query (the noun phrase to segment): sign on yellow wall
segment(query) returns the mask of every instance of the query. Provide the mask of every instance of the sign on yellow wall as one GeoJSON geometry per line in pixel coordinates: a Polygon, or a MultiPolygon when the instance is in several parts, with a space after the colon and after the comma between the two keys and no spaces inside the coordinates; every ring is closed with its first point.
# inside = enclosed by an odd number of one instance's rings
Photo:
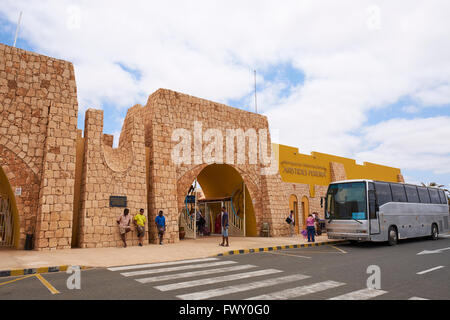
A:
{"type": "Polygon", "coordinates": [[[312,152],[311,155],[300,154],[296,148],[283,145],[278,145],[279,148],[272,148],[279,151],[279,172],[284,182],[314,185],[328,185],[331,181],[330,162],[343,163],[346,173],[347,180],[354,179],[368,179],[386,181],[397,182],[398,177],[401,173],[400,169],[366,162],[362,165],[358,165],[355,160],[317,152],[312,152]]]}

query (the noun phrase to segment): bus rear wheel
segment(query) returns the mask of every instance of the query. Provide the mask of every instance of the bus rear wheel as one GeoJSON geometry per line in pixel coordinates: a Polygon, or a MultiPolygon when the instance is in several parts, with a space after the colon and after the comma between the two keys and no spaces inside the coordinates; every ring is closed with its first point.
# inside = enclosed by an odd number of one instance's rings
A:
{"type": "Polygon", "coordinates": [[[436,224],[433,224],[431,230],[431,240],[437,240],[438,238],[438,229],[436,224]]]}
{"type": "Polygon", "coordinates": [[[388,244],[391,246],[395,246],[397,244],[398,240],[397,231],[395,227],[391,226],[388,231],[388,244]]]}

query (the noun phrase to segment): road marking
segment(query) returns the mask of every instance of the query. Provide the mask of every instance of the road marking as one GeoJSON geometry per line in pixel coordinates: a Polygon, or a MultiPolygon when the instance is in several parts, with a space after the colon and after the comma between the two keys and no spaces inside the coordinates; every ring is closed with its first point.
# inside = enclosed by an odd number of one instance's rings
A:
{"type": "Polygon", "coordinates": [[[266,252],[268,253],[278,255],[283,255],[297,257],[309,259],[311,259],[311,257],[304,256],[291,254],[276,252],[266,252]]]}
{"type": "Polygon", "coordinates": [[[34,275],[34,274],[32,275],[28,275],[23,277],[8,281],[0,283],[0,286],[3,285],[15,282],[21,280],[35,276],[34,275]]]}
{"type": "Polygon", "coordinates": [[[39,279],[44,286],[46,286],[49,291],[53,294],[59,294],[60,292],[51,285],[44,277],[39,274],[34,275],[39,279]]]}
{"type": "Polygon", "coordinates": [[[434,271],[445,267],[443,266],[437,266],[439,267],[435,267],[427,270],[422,271],[417,273],[417,275],[420,275],[434,271]]]}
{"type": "Polygon", "coordinates": [[[107,270],[112,271],[119,271],[130,270],[147,268],[172,265],[185,264],[199,262],[215,261],[220,260],[217,258],[204,258],[200,259],[196,259],[177,261],[158,263],[147,264],[137,265],[126,266],[116,267],[107,268],[107,270]]]}
{"type": "Polygon", "coordinates": [[[450,247],[441,249],[433,250],[425,250],[417,254],[418,255],[431,254],[440,253],[447,250],[450,250],[450,247]]]}
{"type": "Polygon", "coordinates": [[[228,267],[213,269],[199,271],[187,272],[180,273],[176,274],[161,276],[147,278],[137,279],[135,280],[144,284],[148,283],[164,281],[178,279],[182,278],[186,278],[211,274],[219,273],[236,271],[243,270],[256,267],[255,265],[237,265],[239,266],[228,267]]]}
{"type": "Polygon", "coordinates": [[[153,274],[167,272],[177,271],[191,269],[195,269],[211,267],[222,265],[234,264],[237,262],[233,261],[219,261],[221,262],[207,263],[201,264],[189,265],[174,267],[165,268],[153,269],[137,271],[121,273],[121,275],[127,277],[140,275],[153,274]]]}
{"type": "Polygon", "coordinates": [[[298,274],[293,275],[275,278],[243,284],[236,285],[220,288],[203,291],[180,295],[176,296],[178,298],[184,300],[202,300],[215,297],[246,291],[267,287],[285,283],[306,279],[311,277],[309,276],[298,274]]]}
{"type": "Polygon", "coordinates": [[[412,297],[407,300],[429,300],[429,299],[418,297],[412,297]]]}
{"type": "Polygon", "coordinates": [[[251,272],[241,273],[218,277],[201,279],[184,282],[165,285],[157,286],[153,288],[163,291],[168,291],[199,286],[210,284],[215,284],[215,283],[231,281],[243,279],[260,276],[268,275],[282,272],[281,270],[273,269],[266,269],[262,270],[256,271],[251,272]]]}
{"type": "Polygon", "coordinates": [[[326,281],[317,283],[284,290],[267,294],[256,296],[244,300],[285,300],[319,292],[345,285],[345,283],[343,283],[332,281],[326,281]]]}
{"type": "Polygon", "coordinates": [[[367,300],[384,294],[388,292],[387,291],[379,290],[377,289],[368,288],[364,289],[355,291],[342,295],[329,299],[327,300],[367,300]]]}
{"type": "Polygon", "coordinates": [[[345,254],[347,253],[347,252],[335,246],[331,245],[330,247],[331,247],[345,254]]]}

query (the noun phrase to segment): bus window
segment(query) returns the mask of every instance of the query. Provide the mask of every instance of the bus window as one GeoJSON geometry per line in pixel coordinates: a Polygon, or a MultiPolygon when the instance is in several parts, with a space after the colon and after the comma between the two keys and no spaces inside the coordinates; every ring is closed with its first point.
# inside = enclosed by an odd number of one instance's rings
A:
{"type": "Polygon", "coordinates": [[[375,219],[377,218],[376,213],[377,210],[376,205],[376,197],[374,188],[374,184],[370,182],[368,185],[368,192],[369,210],[369,219],[375,219]]]}
{"type": "Polygon", "coordinates": [[[407,202],[407,200],[404,185],[391,183],[390,185],[391,187],[392,193],[392,197],[394,202],[407,202]]]}
{"type": "Polygon", "coordinates": [[[439,196],[438,191],[436,188],[428,188],[431,200],[431,203],[438,204],[440,204],[440,200],[439,196]]]}
{"type": "Polygon", "coordinates": [[[446,196],[443,190],[439,190],[439,194],[441,202],[441,204],[447,204],[446,196]]]}
{"type": "Polygon", "coordinates": [[[376,196],[378,201],[378,205],[381,206],[384,204],[392,201],[392,197],[391,190],[388,183],[379,182],[375,182],[376,196]]]}
{"type": "Polygon", "coordinates": [[[428,191],[426,187],[417,187],[418,191],[421,204],[422,203],[430,203],[430,197],[428,191]]]}
{"type": "Polygon", "coordinates": [[[407,198],[409,203],[420,203],[418,192],[416,186],[409,185],[405,185],[405,187],[407,198]]]}

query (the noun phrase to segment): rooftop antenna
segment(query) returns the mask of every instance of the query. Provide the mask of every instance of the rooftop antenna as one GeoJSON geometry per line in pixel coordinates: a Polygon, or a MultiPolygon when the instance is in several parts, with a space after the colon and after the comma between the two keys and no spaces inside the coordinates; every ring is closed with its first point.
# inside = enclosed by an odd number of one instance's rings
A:
{"type": "Polygon", "coordinates": [[[16,29],[15,37],[13,47],[17,46],[16,45],[19,29],[22,16],[22,10],[19,15],[18,23],[16,29]]]}
{"type": "Polygon", "coordinates": [[[254,79],[255,95],[255,113],[258,113],[257,108],[257,96],[256,81],[256,70],[254,70],[254,79]]]}

